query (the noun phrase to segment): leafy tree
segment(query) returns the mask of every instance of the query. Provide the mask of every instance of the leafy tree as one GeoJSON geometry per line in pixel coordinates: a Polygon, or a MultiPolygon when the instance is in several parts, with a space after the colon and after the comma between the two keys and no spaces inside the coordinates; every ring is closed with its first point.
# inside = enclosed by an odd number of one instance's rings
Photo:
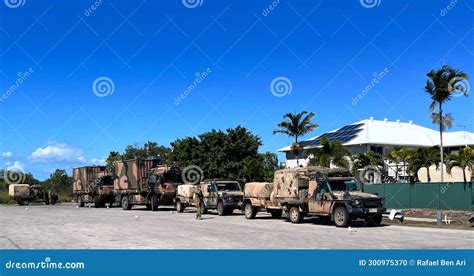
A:
{"type": "Polygon", "coordinates": [[[460,151],[456,154],[451,154],[447,156],[447,165],[446,163],[447,171],[450,175],[451,174],[452,168],[456,166],[461,168],[463,171],[463,177],[464,183],[467,183],[466,170],[469,169],[473,172],[474,164],[474,149],[473,149],[469,147],[467,147],[460,149],[460,151]]]}
{"type": "Polygon", "coordinates": [[[43,187],[48,190],[50,190],[58,194],[60,200],[65,201],[69,201],[72,197],[72,189],[73,181],[72,177],[68,176],[65,170],[61,169],[56,169],[43,183],[43,187]]]}
{"type": "MultiPolygon", "coordinates": [[[[256,163],[250,160],[259,160],[258,149],[261,144],[261,139],[243,127],[237,126],[238,127],[228,129],[224,132],[220,130],[212,130],[201,134],[196,137],[187,137],[183,139],[179,139],[171,143],[172,148],[171,159],[178,162],[181,167],[185,167],[189,165],[195,165],[200,167],[208,178],[236,178],[241,177],[246,163],[249,171],[251,167],[259,167],[256,163]]],[[[254,173],[251,173],[252,177],[254,177],[254,173]]]]}
{"type": "Polygon", "coordinates": [[[451,100],[455,92],[457,91],[461,92],[464,96],[468,96],[468,91],[460,82],[468,79],[468,75],[464,72],[453,68],[448,65],[444,65],[440,70],[432,70],[426,74],[428,78],[425,88],[425,90],[429,95],[432,101],[429,108],[433,122],[439,125],[440,141],[440,149],[441,175],[441,181],[444,181],[444,172],[443,168],[444,164],[443,139],[443,132],[446,127],[450,125],[452,121],[452,118],[448,113],[446,117],[443,113],[443,105],[447,102],[451,100]],[[437,105],[438,110],[435,115],[434,112],[437,105]]]}
{"type": "Polygon", "coordinates": [[[418,148],[412,152],[408,168],[411,173],[416,175],[419,169],[423,168],[427,168],[427,174],[428,182],[431,182],[431,178],[430,174],[429,169],[432,165],[438,166],[440,160],[437,151],[436,147],[432,148],[418,148]]]}
{"type": "Polygon", "coordinates": [[[319,126],[311,122],[311,119],[316,115],[313,113],[308,113],[307,111],[303,111],[297,114],[288,113],[283,116],[284,120],[277,125],[279,129],[273,131],[273,134],[282,133],[295,138],[295,142],[292,146],[292,150],[296,153],[297,164],[299,167],[299,153],[301,150],[301,146],[299,145],[298,138],[313,130],[319,126]]]}
{"type": "Polygon", "coordinates": [[[384,157],[382,154],[373,151],[369,151],[366,153],[362,153],[352,157],[352,172],[354,176],[357,172],[357,170],[370,166],[375,169],[376,168],[382,175],[386,175],[387,174],[385,166],[384,157]]]}
{"type": "Polygon", "coordinates": [[[168,163],[172,160],[170,160],[171,149],[158,144],[152,141],[149,141],[142,146],[137,145],[139,144],[133,145],[128,145],[125,149],[123,155],[116,151],[111,151],[108,156],[106,160],[107,163],[110,167],[116,161],[123,160],[136,159],[140,159],[161,158],[163,163],[168,163]]]}
{"type": "Polygon", "coordinates": [[[350,152],[338,141],[330,142],[326,136],[321,139],[321,147],[316,148],[312,148],[305,151],[306,155],[309,156],[309,165],[316,166],[320,166],[329,168],[331,164],[344,169],[349,169],[350,165],[348,157],[351,156],[350,152]]]}

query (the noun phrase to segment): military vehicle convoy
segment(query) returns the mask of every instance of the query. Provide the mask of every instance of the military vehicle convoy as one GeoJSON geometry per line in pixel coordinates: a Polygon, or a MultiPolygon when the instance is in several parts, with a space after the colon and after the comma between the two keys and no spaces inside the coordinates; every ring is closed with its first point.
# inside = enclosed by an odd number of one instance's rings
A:
{"type": "Polygon", "coordinates": [[[281,210],[286,212],[290,221],[294,223],[300,223],[305,216],[315,216],[332,219],[337,227],[347,227],[354,219],[364,219],[368,225],[379,225],[382,220],[382,214],[385,210],[384,206],[384,199],[376,195],[360,192],[352,177],[348,177],[343,171],[335,169],[325,169],[317,167],[307,167],[303,168],[283,169],[275,172],[273,183],[247,183],[244,192],[244,212],[247,219],[253,219],[259,210],[264,209],[271,213],[274,218],[281,216],[281,210]]]}
{"type": "Polygon", "coordinates": [[[113,176],[112,175],[105,166],[86,166],[73,169],[73,194],[79,207],[83,207],[87,203],[93,203],[95,208],[104,207],[106,203],[112,204],[115,202],[113,176]]]}
{"type": "Polygon", "coordinates": [[[185,208],[191,206],[196,207],[193,199],[193,195],[199,185],[203,194],[203,204],[201,206],[202,213],[207,213],[208,210],[215,209],[220,216],[231,214],[236,209],[241,209],[242,207],[243,194],[239,182],[227,180],[207,180],[200,184],[194,185],[184,185],[178,186],[178,189],[175,201],[176,210],[179,212],[183,212],[185,208]]]}
{"type": "Polygon", "coordinates": [[[20,205],[27,205],[32,202],[42,202],[47,205],[52,204],[50,205],[55,205],[58,200],[58,195],[51,191],[47,191],[40,185],[18,184],[9,184],[9,196],[20,205]]]}
{"type": "Polygon", "coordinates": [[[152,159],[142,160],[134,159],[130,160],[119,161],[115,163],[113,173],[114,183],[115,201],[119,202],[124,210],[130,210],[133,205],[144,205],[150,210],[157,211],[159,205],[165,205],[172,204],[176,194],[177,186],[182,185],[181,172],[178,167],[174,166],[161,165],[161,160],[157,159],[152,159]]]}

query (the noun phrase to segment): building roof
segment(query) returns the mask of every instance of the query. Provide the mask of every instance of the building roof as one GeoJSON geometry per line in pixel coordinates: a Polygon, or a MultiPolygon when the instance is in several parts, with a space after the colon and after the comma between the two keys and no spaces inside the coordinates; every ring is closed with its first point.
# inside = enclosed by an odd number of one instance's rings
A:
{"type": "MultiPolygon", "coordinates": [[[[331,141],[339,141],[345,146],[369,144],[382,145],[404,146],[413,147],[431,147],[440,145],[439,131],[414,124],[412,121],[408,122],[381,120],[376,120],[371,118],[354,123],[320,135],[309,139],[301,143],[304,148],[318,147],[322,137],[326,137],[331,141]]],[[[463,131],[457,131],[453,132],[443,132],[443,143],[445,147],[454,147],[459,146],[474,145],[474,133],[463,131]]],[[[290,145],[277,150],[283,152],[292,150],[290,145]]]]}

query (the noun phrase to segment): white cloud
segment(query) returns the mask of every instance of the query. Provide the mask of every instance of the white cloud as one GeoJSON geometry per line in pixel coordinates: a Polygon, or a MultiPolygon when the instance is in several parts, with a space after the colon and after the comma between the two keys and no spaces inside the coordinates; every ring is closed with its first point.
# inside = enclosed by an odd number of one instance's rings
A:
{"type": "Polygon", "coordinates": [[[71,145],[57,143],[53,143],[43,148],[38,148],[33,152],[32,152],[28,158],[31,162],[50,163],[57,163],[62,162],[71,163],[78,162],[82,163],[86,161],[84,157],[82,156],[83,152],[81,149],[70,146],[71,145]]]}
{"type": "Polygon", "coordinates": [[[7,152],[3,152],[2,155],[2,157],[7,158],[11,157],[12,156],[12,152],[8,151],[7,152]]]}
{"type": "Polygon", "coordinates": [[[103,159],[97,158],[93,158],[89,161],[94,165],[104,165],[106,164],[106,160],[104,157],[103,159]]]}
{"type": "Polygon", "coordinates": [[[12,171],[24,171],[24,164],[19,161],[14,161],[12,165],[10,162],[8,162],[5,164],[9,167],[7,167],[7,170],[12,171]]]}

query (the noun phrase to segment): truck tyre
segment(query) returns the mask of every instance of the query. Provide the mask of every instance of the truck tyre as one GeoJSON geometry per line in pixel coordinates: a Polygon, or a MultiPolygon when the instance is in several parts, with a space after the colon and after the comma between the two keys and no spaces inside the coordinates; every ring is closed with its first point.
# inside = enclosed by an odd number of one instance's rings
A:
{"type": "Polygon", "coordinates": [[[95,208],[99,208],[102,207],[102,204],[99,197],[97,196],[95,196],[94,199],[94,206],[95,208]]]}
{"type": "Polygon", "coordinates": [[[151,199],[151,210],[153,211],[157,211],[158,209],[159,204],[159,200],[157,195],[152,195],[150,201],[151,199]]]}
{"type": "Polygon", "coordinates": [[[182,213],[184,211],[185,207],[180,201],[181,200],[177,200],[176,203],[176,209],[178,213],[182,213]]]}
{"type": "Polygon", "coordinates": [[[222,201],[219,201],[217,205],[217,211],[219,216],[227,215],[226,214],[226,210],[222,201]]]}
{"type": "Polygon", "coordinates": [[[301,223],[303,219],[303,216],[301,212],[300,211],[298,206],[294,206],[290,209],[289,213],[289,217],[291,222],[294,223],[301,223]]]}
{"type": "Polygon", "coordinates": [[[370,215],[369,215],[364,218],[366,223],[366,225],[371,226],[379,226],[381,224],[382,220],[382,214],[380,213],[376,213],[378,214],[370,215]]]}
{"type": "Polygon", "coordinates": [[[18,205],[23,206],[24,204],[25,203],[21,200],[17,200],[18,205]]]}
{"type": "Polygon", "coordinates": [[[272,218],[277,219],[281,219],[282,215],[283,210],[282,212],[282,210],[274,209],[275,210],[270,210],[270,215],[271,213],[272,218]]]}
{"type": "Polygon", "coordinates": [[[123,196],[121,201],[122,209],[125,210],[130,210],[132,206],[130,203],[130,201],[127,195],[123,196]]]}
{"type": "Polygon", "coordinates": [[[351,220],[348,213],[346,208],[342,206],[335,208],[333,216],[335,225],[338,227],[347,227],[350,223],[351,220]]]}
{"type": "Polygon", "coordinates": [[[257,209],[258,208],[254,207],[250,202],[246,204],[244,209],[245,217],[248,219],[254,219],[256,217],[257,211],[257,209]]]}
{"type": "Polygon", "coordinates": [[[84,200],[83,202],[82,196],[78,196],[77,201],[78,207],[84,207],[84,200]]]}

